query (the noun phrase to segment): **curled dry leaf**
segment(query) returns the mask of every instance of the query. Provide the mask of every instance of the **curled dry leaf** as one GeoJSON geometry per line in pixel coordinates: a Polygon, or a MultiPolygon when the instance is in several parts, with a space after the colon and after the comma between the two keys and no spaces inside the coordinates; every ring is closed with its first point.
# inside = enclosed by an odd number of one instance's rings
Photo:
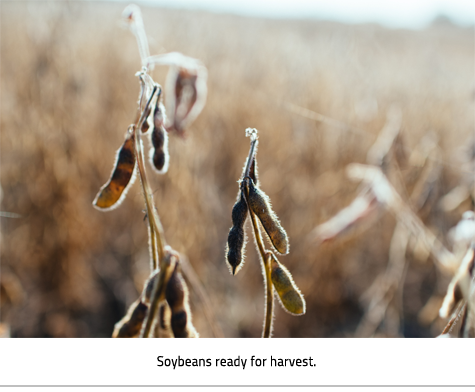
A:
{"type": "Polygon", "coordinates": [[[109,210],[118,206],[123,200],[129,187],[133,183],[136,164],[135,147],[135,138],[134,133],[128,133],[125,141],[121,148],[118,151],[116,161],[110,180],[103,186],[94,200],[92,205],[101,210],[109,210]]]}
{"type": "Polygon", "coordinates": [[[142,65],[146,65],[146,61],[150,56],[148,43],[141,12],[139,7],[134,4],[129,4],[124,10],[122,14],[123,21],[133,34],[136,38],[137,42],[142,63],[142,65]]]}
{"type": "Polygon", "coordinates": [[[357,225],[362,221],[372,215],[378,208],[379,204],[374,194],[372,194],[369,190],[365,190],[356,197],[351,204],[340,211],[330,219],[316,227],[310,234],[310,238],[318,244],[333,239],[344,232],[346,232],[357,225]]]}
{"type": "Polygon", "coordinates": [[[168,116],[168,120],[165,125],[166,131],[175,131],[182,137],[185,130],[196,118],[202,110],[205,104],[207,93],[207,71],[203,64],[197,60],[176,52],[152,56],[147,58],[146,65],[152,69],[156,65],[166,65],[170,66],[166,86],[166,105],[168,116]]]}
{"type": "Polygon", "coordinates": [[[200,79],[198,70],[190,70],[183,68],[172,67],[169,72],[169,76],[167,82],[167,91],[166,102],[169,115],[169,121],[167,124],[167,131],[175,130],[179,135],[183,135],[186,127],[193,122],[201,111],[204,105],[204,101],[206,94],[206,84],[200,79]]]}

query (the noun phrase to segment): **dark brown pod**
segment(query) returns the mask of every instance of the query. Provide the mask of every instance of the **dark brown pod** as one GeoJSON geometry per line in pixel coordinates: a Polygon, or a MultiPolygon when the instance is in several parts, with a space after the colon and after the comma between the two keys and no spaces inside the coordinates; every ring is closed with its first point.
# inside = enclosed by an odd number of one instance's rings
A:
{"type": "Polygon", "coordinates": [[[133,182],[136,163],[135,148],[135,139],[133,133],[128,133],[125,141],[121,148],[118,151],[115,165],[110,179],[101,189],[93,202],[93,205],[100,210],[105,210],[112,209],[118,206],[125,197],[127,189],[133,182]]]}
{"type": "Polygon", "coordinates": [[[150,151],[150,158],[152,166],[157,173],[162,174],[166,173],[168,169],[169,164],[168,143],[168,135],[163,126],[158,127],[154,127],[152,131],[151,136],[152,147],[150,151]]]}
{"type": "Polygon", "coordinates": [[[276,215],[272,210],[269,197],[261,190],[255,186],[252,179],[246,179],[249,186],[249,208],[257,215],[271,242],[277,251],[282,254],[287,254],[289,251],[289,244],[286,231],[283,229],[276,215]]]}
{"type": "Polygon", "coordinates": [[[226,259],[231,269],[233,275],[237,273],[242,266],[244,255],[244,246],[246,241],[246,237],[244,229],[245,224],[248,214],[248,207],[242,192],[241,190],[239,193],[239,199],[233,207],[232,214],[232,218],[233,226],[230,230],[226,249],[226,259]]]}
{"type": "Polygon", "coordinates": [[[250,177],[253,181],[256,187],[257,185],[258,187],[258,176],[257,163],[255,155],[254,155],[250,168],[249,175],[250,177]]]}
{"type": "Polygon", "coordinates": [[[178,338],[199,337],[191,322],[191,312],[189,308],[188,297],[188,290],[185,282],[179,271],[179,264],[177,263],[173,272],[168,281],[165,293],[166,300],[171,310],[171,328],[175,337],[178,338]]]}
{"type": "Polygon", "coordinates": [[[149,307],[138,299],[130,306],[128,311],[125,317],[115,325],[114,332],[112,336],[114,338],[128,338],[137,337],[139,334],[144,320],[146,316],[149,307]]]}
{"type": "Polygon", "coordinates": [[[153,129],[151,133],[151,139],[152,147],[150,151],[150,161],[152,166],[157,173],[162,174],[167,173],[169,164],[168,143],[168,134],[164,128],[164,124],[166,120],[165,108],[160,100],[160,92],[155,103],[153,118],[153,129]]]}

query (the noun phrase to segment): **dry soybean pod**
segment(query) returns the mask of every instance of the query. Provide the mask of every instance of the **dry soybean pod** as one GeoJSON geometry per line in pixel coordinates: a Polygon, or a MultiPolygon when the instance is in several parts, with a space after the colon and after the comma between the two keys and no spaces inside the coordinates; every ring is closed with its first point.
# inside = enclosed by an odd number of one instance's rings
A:
{"type": "MultiPolygon", "coordinates": [[[[258,176],[257,163],[255,155],[254,155],[250,168],[249,176],[253,181],[256,187],[259,185],[258,180],[258,176]]],[[[257,151],[256,152],[257,154],[257,151]]]]}
{"type": "Polygon", "coordinates": [[[169,164],[168,141],[168,134],[164,127],[165,117],[165,109],[163,105],[160,101],[160,94],[158,94],[153,117],[153,129],[151,135],[151,139],[152,147],[150,151],[150,159],[152,166],[159,174],[163,174],[167,172],[169,164]]]}
{"type": "Polygon", "coordinates": [[[176,263],[175,268],[167,284],[165,295],[166,300],[171,310],[171,322],[170,322],[173,333],[176,338],[188,338],[199,337],[191,322],[191,312],[189,307],[188,294],[188,290],[185,282],[179,271],[179,263],[176,263]]]}
{"type": "Polygon", "coordinates": [[[100,190],[93,203],[95,207],[101,210],[109,210],[118,206],[123,200],[129,187],[133,183],[136,164],[135,147],[135,132],[130,132],[130,127],[124,143],[118,151],[115,165],[110,179],[100,190]]]}
{"type": "Polygon", "coordinates": [[[152,147],[150,151],[150,161],[153,168],[157,173],[162,174],[167,173],[169,165],[168,142],[168,135],[166,131],[163,126],[159,128],[154,127],[151,133],[151,139],[152,147]]]}
{"type": "Polygon", "coordinates": [[[276,215],[272,210],[269,197],[261,190],[255,186],[253,181],[249,176],[247,179],[249,186],[249,207],[256,215],[259,219],[269,238],[274,247],[279,253],[284,255],[289,252],[289,244],[287,234],[281,225],[276,215]]]}
{"type": "Polygon", "coordinates": [[[293,280],[291,273],[279,262],[272,252],[267,252],[272,256],[271,267],[271,279],[275,289],[278,294],[282,307],[293,315],[305,315],[306,307],[305,301],[300,291],[293,280]]]}
{"type": "Polygon", "coordinates": [[[246,241],[246,236],[244,228],[248,213],[248,207],[241,189],[238,195],[238,199],[235,204],[232,211],[232,219],[233,225],[228,235],[228,240],[226,248],[226,260],[230,267],[232,274],[236,274],[243,265],[244,253],[244,248],[246,241]]]}
{"type": "Polygon", "coordinates": [[[114,331],[112,337],[115,338],[125,338],[138,337],[144,320],[148,310],[148,306],[144,303],[139,298],[130,306],[128,311],[126,315],[122,320],[115,324],[114,331]]]}
{"type": "MultiPolygon", "coordinates": [[[[155,323],[154,337],[173,337],[170,327],[170,320],[171,314],[170,309],[165,300],[160,303],[158,315],[160,321],[155,323]]],[[[146,304],[146,305],[150,305],[153,288],[159,278],[159,271],[155,270],[151,275],[145,285],[142,296],[142,302],[146,304]]]]}

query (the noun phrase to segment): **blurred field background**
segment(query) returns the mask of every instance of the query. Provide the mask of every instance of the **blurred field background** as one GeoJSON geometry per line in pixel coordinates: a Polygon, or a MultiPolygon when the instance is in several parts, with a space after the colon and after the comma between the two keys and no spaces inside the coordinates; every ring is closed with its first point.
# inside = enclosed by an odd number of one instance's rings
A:
{"type": "MultiPolygon", "coordinates": [[[[245,265],[237,276],[231,276],[223,258],[240,174],[250,145],[243,130],[250,126],[259,129],[260,143],[257,157],[262,188],[268,195],[290,238],[290,254],[279,259],[288,267],[305,296],[308,312],[302,317],[289,316],[277,304],[274,328],[275,337],[354,337],[368,306],[360,297],[386,267],[390,242],[396,222],[391,213],[383,213],[367,227],[317,247],[308,241],[310,231],[353,201],[359,185],[346,179],[345,166],[352,162],[365,162],[367,152],[385,123],[387,111],[394,103],[402,109],[402,155],[409,157],[429,134],[438,144],[440,170],[431,183],[430,194],[418,216],[450,248],[446,235],[465,210],[474,208],[469,199],[450,212],[440,208],[441,198],[473,173],[464,171],[462,162],[474,135],[474,29],[458,27],[443,19],[422,30],[387,29],[374,24],[352,25],[320,21],[269,20],[208,13],[142,7],[152,54],[178,51],[201,60],[209,69],[208,98],[205,108],[189,130],[187,139],[170,138],[170,170],[164,177],[151,174],[156,204],[170,245],[187,256],[205,288],[218,323],[226,337],[259,337],[264,313],[264,289],[255,244],[248,242],[245,265]],[[315,121],[300,106],[338,121],[315,121]]],[[[124,4],[65,2],[1,2],[1,210],[21,217],[1,217],[1,322],[5,333],[15,337],[107,337],[139,293],[149,272],[147,229],[140,190],[136,182],[120,208],[105,214],[94,209],[91,203],[102,184],[106,182],[128,125],[134,121],[139,85],[134,73],[141,69],[135,38],[118,23],[124,4]]],[[[442,275],[428,256],[408,250],[404,278],[382,321],[367,336],[396,337],[432,337],[440,334],[446,322],[436,315],[451,277],[442,275]]],[[[192,320],[203,338],[213,336],[200,301],[191,289],[192,320]]],[[[403,180],[410,187],[417,167],[408,157],[403,180]]],[[[167,69],[154,70],[154,79],[164,85],[167,69]]]]}

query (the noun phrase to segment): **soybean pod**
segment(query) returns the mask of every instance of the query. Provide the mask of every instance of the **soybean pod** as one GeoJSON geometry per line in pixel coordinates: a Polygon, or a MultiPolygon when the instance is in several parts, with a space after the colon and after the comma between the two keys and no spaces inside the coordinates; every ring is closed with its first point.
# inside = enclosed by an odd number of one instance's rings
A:
{"type": "Polygon", "coordinates": [[[110,179],[101,189],[93,202],[93,205],[100,210],[108,210],[117,207],[123,200],[130,185],[133,183],[136,164],[135,147],[135,137],[134,132],[128,132],[125,142],[118,151],[114,168],[110,179]]]}
{"type": "Polygon", "coordinates": [[[251,178],[247,178],[247,182],[249,189],[249,196],[248,198],[250,210],[258,217],[272,244],[278,252],[284,255],[289,252],[289,246],[288,237],[286,232],[281,225],[276,215],[272,210],[269,197],[261,190],[255,186],[253,181],[251,178]]]}
{"type": "Polygon", "coordinates": [[[244,254],[244,248],[246,241],[246,235],[244,229],[248,214],[248,207],[241,189],[238,195],[238,199],[233,207],[232,214],[232,218],[233,226],[230,230],[226,249],[226,259],[231,269],[233,275],[237,273],[243,264],[244,254]]]}
{"type": "Polygon", "coordinates": [[[269,253],[272,257],[271,266],[271,279],[275,289],[280,299],[281,304],[285,310],[295,315],[305,315],[306,307],[305,301],[300,291],[293,280],[292,276],[285,266],[284,267],[270,251],[269,253]]]}

